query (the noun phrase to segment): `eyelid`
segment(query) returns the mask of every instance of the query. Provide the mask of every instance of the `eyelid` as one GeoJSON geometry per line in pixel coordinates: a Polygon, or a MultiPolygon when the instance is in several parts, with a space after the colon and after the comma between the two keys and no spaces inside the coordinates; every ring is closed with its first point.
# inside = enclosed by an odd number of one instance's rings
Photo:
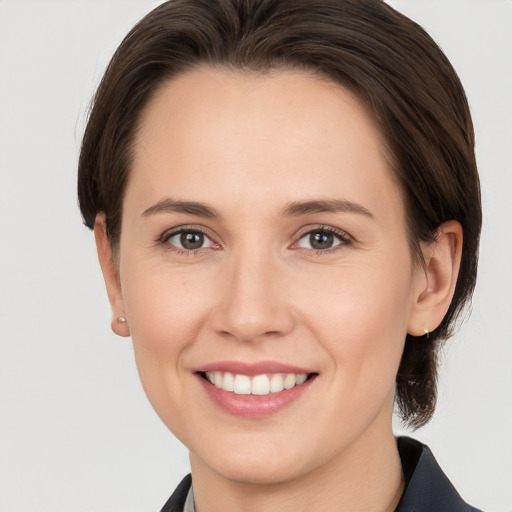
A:
{"type": "Polygon", "coordinates": [[[298,231],[290,247],[297,250],[299,249],[316,254],[327,254],[341,249],[346,246],[351,244],[354,242],[354,238],[344,230],[328,225],[316,224],[318,225],[307,226],[298,231]],[[309,249],[297,247],[293,247],[304,237],[315,232],[323,232],[331,234],[339,238],[342,243],[327,249],[309,249]]]}
{"type": "Polygon", "coordinates": [[[165,231],[158,237],[157,242],[162,245],[168,244],[174,251],[182,253],[197,253],[203,250],[211,249],[211,247],[205,247],[194,250],[190,250],[178,247],[168,243],[169,239],[176,235],[184,232],[199,233],[203,235],[211,241],[216,246],[220,247],[222,245],[217,240],[218,237],[214,234],[209,229],[204,226],[191,224],[193,225],[182,225],[171,228],[165,231]]]}
{"type": "MultiPolygon", "coordinates": [[[[293,249],[298,249],[316,254],[326,254],[340,249],[347,245],[351,244],[356,240],[351,235],[344,230],[329,225],[321,224],[316,224],[303,227],[298,231],[294,237],[290,247],[293,249]],[[324,232],[332,234],[340,239],[341,243],[329,249],[306,249],[298,247],[294,247],[303,237],[314,232],[324,232]]],[[[173,251],[184,253],[197,253],[203,250],[208,250],[212,247],[201,248],[194,250],[183,249],[174,245],[168,244],[169,239],[178,234],[185,232],[192,232],[201,233],[211,241],[217,248],[221,248],[222,244],[216,240],[219,238],[205,226],[192,224],[190,225],[184,225],[176,226],[165,231],[157,238],[158,244],[171,246],[173,251]]]]}
{"type": "Polygon", "coordinates": [[[320,231],[327,232],[336,235],[345,241],[355,240],[349,233],[344,230],[335,227],[331,225],[321,224],[312,224],[304,227],[300,229],[294,237],[295,241],[310,233],[320,231]]]}

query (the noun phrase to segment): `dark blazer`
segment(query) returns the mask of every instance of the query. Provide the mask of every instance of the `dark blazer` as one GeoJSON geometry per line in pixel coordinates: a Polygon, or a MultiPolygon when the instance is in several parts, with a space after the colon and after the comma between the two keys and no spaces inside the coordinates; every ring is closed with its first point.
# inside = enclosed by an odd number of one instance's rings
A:
{"type": "MultiPolygon", "coordinates": [[[[442,471],[429,448],[418,441],[405,437],[396,439],[406,482],[406,486],[404,492],[395,512],[482,512],[465,503],[442,471]]],[[[191,475],[187,475],[182,481],[160,512],[182,512],[185,501],[191,485],[191,475]]]]}

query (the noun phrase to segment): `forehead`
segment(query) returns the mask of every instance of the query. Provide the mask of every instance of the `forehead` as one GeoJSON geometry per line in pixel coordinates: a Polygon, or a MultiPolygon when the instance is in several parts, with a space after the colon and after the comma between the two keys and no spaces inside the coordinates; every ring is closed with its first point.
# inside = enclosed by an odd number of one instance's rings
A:
{"type": "Polygon", "coordinates": [[[362,130],[384,149],[383,139],[371,116],[360,99],[340,85],[312,73],[293,70],[276,70],[265,73],[203,67],[179,75],[158,88],[142,115],[138,132],[137,142],[140,149],[149,142],[147,135],[155,142],[162,142],[154,138],[157,133],[188,136],[192,133],[198,138],[212,128],[208,135],[212,136],[216,130],[219,138],[226,132],[214,129],[226,127],[228,123],[250,142],[248,137],[253,136],[266,140],[280,134],[292,136],[287,143],[300,147],[306,138],[311,141],[324,137],[326,145],[331,138],[338,136],[338,143],[349,121],[354,131],[362,130]],[[332,137],[327,137],[327,129],[319,130],[318,119],[325,128],[333,128],[332,137]]]}
{"type": "Polygon", "coordinates": [[[396,194],[398,190],[385,155],[385,141],[365,106],[354,94],[337,84],[304,72],[283,70],[265,74],[248,73],[208,68],[201,68],[181,75],[163,85],[156,93],[143,113],[135,141],[131,183],[127,195],[135,188],[144,190],[154,200],[165,193],[176,194],[207,202],[215,201],[220,180],[230,179],[224,184],[218,199],[223,202],[227,187],[241,201],[269,201],[281,190],[283,201],[328,195],[335,183],[340,189],[336,192],[350,191],[353,200],[361,201],[364,196],[379,194],[383,185],[396,194]]]}

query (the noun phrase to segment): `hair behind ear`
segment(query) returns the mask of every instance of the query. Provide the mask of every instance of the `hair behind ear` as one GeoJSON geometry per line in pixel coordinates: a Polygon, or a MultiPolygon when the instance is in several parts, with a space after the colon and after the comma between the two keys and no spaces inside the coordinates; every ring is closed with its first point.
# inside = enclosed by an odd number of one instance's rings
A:
{"type": "Polygon", "coordinates": [[[408,333],[396,381],[396,403],[406,423],[415,428],[422,426],[431,418],[434,412],[437,396],[438,352],[443,338],[438,330],[440,326],[442,331],[444,321],[452,303],[458,279],[462,254],[463,236],[461,224],[455,221],[444,222],[438,229],[433,241],[424,243],[422,249],[422,269],[424,273],[418,283],[415,302],[409,320],[408,333]]]}
{"type": "Polygon", "coordinates": [[[415,337],[408,335],[396,380],[396,392],[395,401],[402,417],[407,425],[414,428],[419,428],[430,420],[434,412],[437,400],[438,351],[440,343],[439,339],[435,337],[415,337]]]}

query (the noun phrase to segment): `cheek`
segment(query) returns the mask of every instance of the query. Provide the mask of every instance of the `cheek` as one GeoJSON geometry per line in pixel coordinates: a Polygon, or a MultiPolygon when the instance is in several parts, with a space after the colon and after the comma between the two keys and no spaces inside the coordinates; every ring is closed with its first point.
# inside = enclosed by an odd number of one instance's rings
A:
{"type": "Polygon", "coordinates": [[[186,353],[197,337],[200,328],[207,316],[208,288],[205,282],[205,276],[199,272],[189,273],[185,276],[179,270],[162,268],[162,265],[138,265],[134,262],[126,261],[122,278],[125,309],[126,315],[129,320],[130,332],[133,342],[138,371],[144,388],[155,409],[159,410],[158,402],[164,399],[163,394],[165,390],[174,389],[178,395],[180,386],[187,369],[183,363],[186,353]]]}
{"type": "Polygon", "coordinates": [[[330,355],[333,362],[340,370],[335,374],[336,378],[344,379],[351,388],[360,388],[363,393],[376,384],[376,380],[393,387],[407,332],[407,320],[411,303],[412,273],[409,260],[404,257],[401,261],[393,258],[383,258],[366,264],[348,265],[323,274],[318,272],[309,284],[303,283],[301,296],[305,298],[301,306],[302,315],[306,320],[309,330],[315,332],[319,341],[330,355]]]}
{"type": "Polygon", "coordinates": [[[153,350],[162,350],[166,347],[179,346],[183,339],[182,334],[193,328],[195,318],[203,309],[202,304],[208,291],[208,270],[200,265],[189,268],[170,265],[160,253],[147,255],[142,251],[128,247],[125,252],[126,256],[122,262],[121,279],[125,311],[130,321],[130,331],[134,341],[150,345],[153,350]]]}

